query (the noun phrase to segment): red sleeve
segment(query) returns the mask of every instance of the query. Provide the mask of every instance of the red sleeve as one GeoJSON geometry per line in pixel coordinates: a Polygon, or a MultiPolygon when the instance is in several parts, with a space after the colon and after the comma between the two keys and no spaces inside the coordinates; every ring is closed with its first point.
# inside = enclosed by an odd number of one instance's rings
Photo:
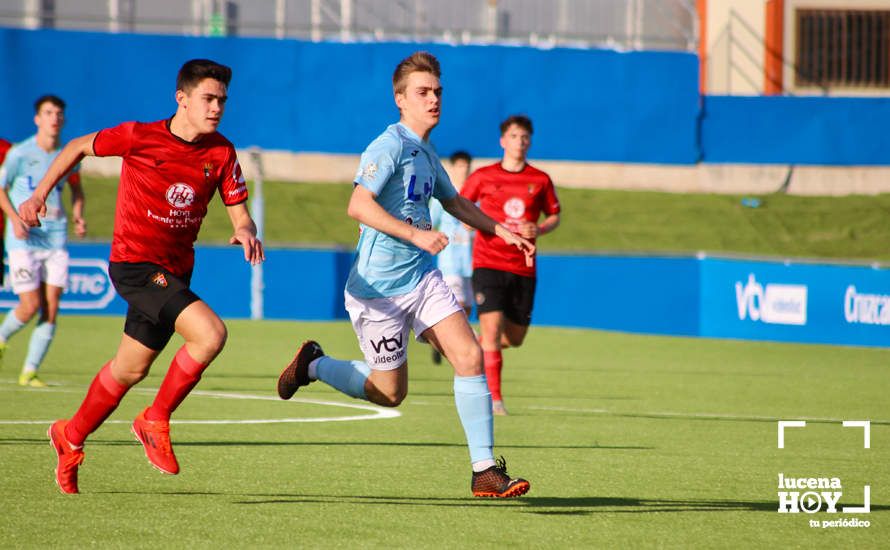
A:
{"type": "Polygon", "coordinates": [[[542,209],[545,214],[549,216],[550,215],[559,214],[561,210],[560,204],[556,194],[555,187],[549,178],[544,190],[544,204],[542,209]]]}
{"type": "Polygon", "coordinates": [[[227,152],[226,161],[223,167],[222,180],[219,187],[220,196],[223,202],[227,206],[232,206],[246,201],[248,197],[248,192],[244,176],[234,148],[229,146],[227,152]]]}
{"type": "Polygon", "coordinates": [[[93,143],[93,150],[96,156],[102,157],[111,156],[126,156],[129,152],[132,145],[136,122],[126,122],[114,127],[100,130],[95,137],[93,143]]]}
{"type": "Polygon", "coordinates": [[[478,202],[479,196],[481,176],[479,170],[472,173],[466,180],[462,186],[460,194],[472,202],[478,202]]]}
{"type": "Polygon", "coordinates": [[[67,179],[67,184],[75,186],[81,186],[81,179],[79,171],[75,171],[68,174],[67,179]]]}
{"type": "Polygon", "coordinates": [[[0,139],[0,165],[4,161],[6,154],[11,147],[11,143],[1,138],[0,139]]]}

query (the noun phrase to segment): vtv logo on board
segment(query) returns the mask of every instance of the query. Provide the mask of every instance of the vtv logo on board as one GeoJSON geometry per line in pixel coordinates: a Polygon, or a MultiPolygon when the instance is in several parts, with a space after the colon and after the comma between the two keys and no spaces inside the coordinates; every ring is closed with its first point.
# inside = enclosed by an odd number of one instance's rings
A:
{"type": "Polygon", "coordinates": [[[764,286],[756,280],[755,276],[752,272],[744,285],[741,281],[735,283],[736,298],[739,320],[745,320],[749,317],[751,321],[773,324],[798,325],[807,325],[807,286],[769,283],[764,286]]]}

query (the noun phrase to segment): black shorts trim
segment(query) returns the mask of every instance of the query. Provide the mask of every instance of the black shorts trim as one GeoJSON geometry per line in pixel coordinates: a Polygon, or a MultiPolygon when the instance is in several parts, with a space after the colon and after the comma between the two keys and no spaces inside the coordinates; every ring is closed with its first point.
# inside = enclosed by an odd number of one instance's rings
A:
{"type": "Polygon", "coordinates": [[[166,346],[175,331],[175,322],[180,313],[190,304],[201,299],[189,287],[191,272],[180,278],[157,264],[145,262],[137,263],[111,262],[109,266],[109,274],[113,284],[118,293],[129,305],[124,327],[125,333],[151,349],[160,350],[166,346]]]}
{"type": "Polygon", "coordinates": [[[507,319],[518,325],[525,326],[530,325],[536,287],[536,277],[527,277],[504,271],[487,268],[476,268],[473,273],[472,279],[478,314],[487,313],[497,311],[501,311],[507,319]]]}

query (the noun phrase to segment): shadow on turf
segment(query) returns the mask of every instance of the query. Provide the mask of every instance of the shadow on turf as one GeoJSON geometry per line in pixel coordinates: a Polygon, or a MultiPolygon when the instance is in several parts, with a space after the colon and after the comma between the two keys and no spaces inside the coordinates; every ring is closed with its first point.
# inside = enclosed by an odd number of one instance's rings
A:
{"type": "MultiPolygon", "coordinates": [[[[253,494],[246,497],[279,497],[260,500],[250,500],[234,501],[234,504],[248,505],[326,503],[331,504],[358,504],[379,506],[402,505],[410,506],[465,507],[470,502],[488,506],[514,503],[507,509],[542,515],[585,515],[599,513],[624,513],[731,512],[762,512],[777,513],[777,502],[767,501],[745,501],[688,499],[655,499],[612,497],[523,497],[516,499],[472,499],[433,497],[392,497],[319,495],[253,494]]],[[[890,505],[879,505],[871,504],[871,512],[890,510],[890,505]]]]}
{"type": "MultiPolygon", "coordinates": [[[[445,447],[466,448],[466,443],[420,442],[358,441],[354,442],[338,441],[323,442],[293,441],[180,441],[175,443],[175,447],[218,447],[241,446],[249,447],[256,446],[318,446],[322,447],[341,446],[364,446],[445,447]]],[[[498,449],[593,449],[616,450],[653,450],[655,447],[604,445],[593,444],[589,445],[498,445],[498,449]]],[[[47,445],[47,438],[0,438],[0,445],[47,445]]],[[[139,445],[133,438],[123,440],[89,440],[89,446],[117,446],[124,445],[128,446],[139,445]]]]}

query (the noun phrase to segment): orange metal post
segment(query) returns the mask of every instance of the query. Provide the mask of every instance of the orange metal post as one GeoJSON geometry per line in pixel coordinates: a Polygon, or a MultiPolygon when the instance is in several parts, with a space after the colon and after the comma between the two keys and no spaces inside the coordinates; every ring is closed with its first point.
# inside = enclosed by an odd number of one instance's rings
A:
{"type": "Polygon", "coordinates": [[[765,14],[764,86],[764,95],[778,95],[784,92],[783,80],[783,28],[784,0],[767,0],[765,14]]]}

